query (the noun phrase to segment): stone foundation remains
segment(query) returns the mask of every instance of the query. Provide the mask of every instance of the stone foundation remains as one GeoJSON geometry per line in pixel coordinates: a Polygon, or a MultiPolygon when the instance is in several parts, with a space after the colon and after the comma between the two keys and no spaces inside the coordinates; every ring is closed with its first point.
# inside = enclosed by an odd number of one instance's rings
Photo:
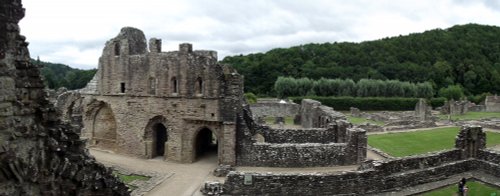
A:
{"type": "Polygon", "coordinates": [[[25,37],[20,34],[18,23],[24,16],[25,11],[20,0],[0,0],[0,154],[0,195],[129,195],[128,188],[111,174],[111,170],[96,162],[85,149],[85,143],[80,139],[74,127],[59,121],[54,108],[49,102],[40,75],[39,67],[31,62],[25,37]]]}
{"type": "Polygon", "coordinates": [[[479,171],[500,178],[500,153],[496,151],[484,150],[485,135],[480,127],[472,126],[464,126],[461,130],[456,140],[456,149],[420,156],[414,156],[390,160],[369,162],[361,166],[359,170],[334,174],[325,173],[305,174],[283,174],[244,172],[230,172],[225,181],[223,188],[224,194],[235,195],[315,195],[319,194],[326,195],[363,195],[387,193],[401,190],[405,188],[446,179],[450,176],[472,171],[479,171]]]}
{"type": "Polygon", "coordinates": [[[322,107],[318,107],[317,102],[310,100],[303,100],[301,112],[310,114],[302,116],[302,122],[310,126],[315,126],[319,128],[287,129],[275,129],[255,123],[250,112],[249,107],[245,107],[242,114],[238,117],[237,152],[237,161],[238,165],[249,166],[294,167],[309,167],[357,164],[365,160],[367,141],[365,131],[361,129],[353,128],[351,124],[344,120],[345,117],[339,113],[335,112],[330,108],[322,107]]]}

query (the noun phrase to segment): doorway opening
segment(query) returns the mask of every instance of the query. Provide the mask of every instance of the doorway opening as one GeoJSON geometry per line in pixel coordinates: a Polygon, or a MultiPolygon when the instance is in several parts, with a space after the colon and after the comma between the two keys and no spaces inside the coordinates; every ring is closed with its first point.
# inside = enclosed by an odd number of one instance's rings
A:
{"type": "Polygon", "coordinates": [[[207,128],[202,128],[198,133],[195,139],[195,159],[198,159],[205,156],[217,155],[218,145],[217,137],[214,134],[211,130],[207,128]]]}
{"type": "Polygon", "coordinates": [[[160,156],[164,156],[165,154],[165,143],[166,143],[168,139],[166,127],[163,124],[159,123],[153,126],[154,136],[154,152],[153,157],[160,156]]]}

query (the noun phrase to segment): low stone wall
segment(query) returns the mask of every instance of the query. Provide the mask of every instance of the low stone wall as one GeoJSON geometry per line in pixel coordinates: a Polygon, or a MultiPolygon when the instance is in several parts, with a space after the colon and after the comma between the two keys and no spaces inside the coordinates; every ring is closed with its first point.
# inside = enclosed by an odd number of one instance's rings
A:
{"type": "Polygon", "coordinates": [[[293,117],[298,114],[299,114],[300,109],[300,105],[299,105],[295,103],[273,103],[268,102],[264,103],[260,103],[250,104],[250,108],[252,111],[253,117],[256,119],[260,117],[293,117]]]}
{"type": "Polygon", "coordinates": [[[372,168],[376,170],[380,171],[385,174],[390,174],[402,172],[406,171],[422,169],[426,168],[435,167],[440,165],[444,163],[452,162],[461,160],[460,154],[460,150],[456,149],[455,150],[445,151],[438,153],[432,153],[424,155],[417,156],[413,156],[385,161],[380,162],[376,161],[371,163],[372,167],[364,165],[363,168],[372,168]]]}
{"type": "MultiPolygon", "coordinates": [[[[490,150],[484,149],[486,150],[480,150],[478,154],[478,159],[499,164],[500,164],[500,152],[498,151],[490,150]]],[[[500,173],[499,174],[500,176],[500,173]]]]}
{"type": "Polygon", "coordinates": [[[322,144],[316,143],[294,144],[280,144],[256,143],[253,147],[253,153],[251,156],[255,166],[282,167],[304,167],[321,166],[344,165],[349,161],[345,156],[347,149],[347,143],[336,143],[322,144]]]}
{"type": "Polygon", "coordinates": [[[409,187],[425,183],[443,180],[449,176],[477,169],[478,165],[476,161],[470,160],[460,161],[442,164],[436,167],[428,168],[394,174],[387,173],[383,170],[368,170],[348,172],[340,174],[303,174],[299,175],[295,174],[261,174],[255,173],[233,172],[229,173],[224,184],[224,193],[231,195],[316,195],[320,193],[323,195],[362,195],[401,190],[401,188],[409,187]]]}
{"type": "Polygon", "coordinates": [[[432,121],[422,121],[406,120],[402,120],[400,121],[396,121],[388,123],[385,126],[385,130],[387,131],[404,130],[411,129],[426,128],[437,127],[436,123],[432,121]]]}
{"type": "Polygon", "coordinates": [[[323,143],[321,144],[336,142],[336,136],[335,134],[336,130],[334,129],[313,128],[309,129],[272,129],[263,129],[261,133],[265,139],[265,143],[323,143]]]}

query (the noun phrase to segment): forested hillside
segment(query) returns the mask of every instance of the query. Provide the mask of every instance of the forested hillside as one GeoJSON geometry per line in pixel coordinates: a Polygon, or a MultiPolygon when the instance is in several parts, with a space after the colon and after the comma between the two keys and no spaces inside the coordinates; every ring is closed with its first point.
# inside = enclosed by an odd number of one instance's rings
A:
{"type": "Polygon", "coordinates": [[[226,57],[222,62],[230,64],[245,76],[245,90],[256,94],[275,95],[273,88],[274,83],[279,76],[287,76],[297,78],[307,77],[312,79],[329,78],[352,79],[356,81],[364,78],[369,79],[396,80],[414,82],[430,82],[436,90],[455,84],[461,85],[464,89],[466,94],[479,94],[485,92],[496,93],[500,92],[500,27],[474,24],[458,25],[445,30],[439,29],[407,35],[357,43],[344,42],[340,43],[309,44],[283,49],[274,49],[265,53],[260,53],[226,57]]]}
{"type": "Polygon", "coordinates": [[[61,87],[65,87],[70,90],[83,88],[92,78],[96,72],[96,69],[88,70],[83,70],[72,68],[67,65],[33,60],[33,62],[42,66],[41,73],[45,83],[49,88],[53,89],[57,89],[61,87]]]}

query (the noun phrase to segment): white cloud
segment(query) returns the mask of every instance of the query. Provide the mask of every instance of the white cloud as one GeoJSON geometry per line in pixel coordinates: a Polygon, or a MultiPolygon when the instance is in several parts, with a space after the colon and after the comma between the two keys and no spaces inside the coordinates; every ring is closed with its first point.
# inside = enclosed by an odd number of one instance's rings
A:
{"type": "Polygon", "coordinates": [[[168,50],[176,50],[179,43],[190,42],[194,44],[195,49],[204,49],[217,50],[221,60],[224,56],[266,51],[278,47],[288,47],[312,42],[316,43],[342,41],[363,41],[424,31],[436,28],[447,28],[456,24],[475,23],[494,25],[500,25],[500,3],[486,0],[478,1],[450,0],[437,1],[429,0],[403,0],[399,1],[385,0],[376,1],[364,0],[343,1],[339,0],[317,0],[299,1],[277,0],[256,0],[252,1],[230,0],[205,1],[201,0],[144,0],[140,1],[124,0],[23,0],[24,6],[27,10],[26,17],[21,22],[22,33],[28,37],[32,57],[40,56],[42,60],[68,64],[73,67],[86,68],[95,67],[105,42],[118,34],[119,30],[126,25],[142,29],[147,37],[155,37],[163,39],[163,49],[168,50]]]}

